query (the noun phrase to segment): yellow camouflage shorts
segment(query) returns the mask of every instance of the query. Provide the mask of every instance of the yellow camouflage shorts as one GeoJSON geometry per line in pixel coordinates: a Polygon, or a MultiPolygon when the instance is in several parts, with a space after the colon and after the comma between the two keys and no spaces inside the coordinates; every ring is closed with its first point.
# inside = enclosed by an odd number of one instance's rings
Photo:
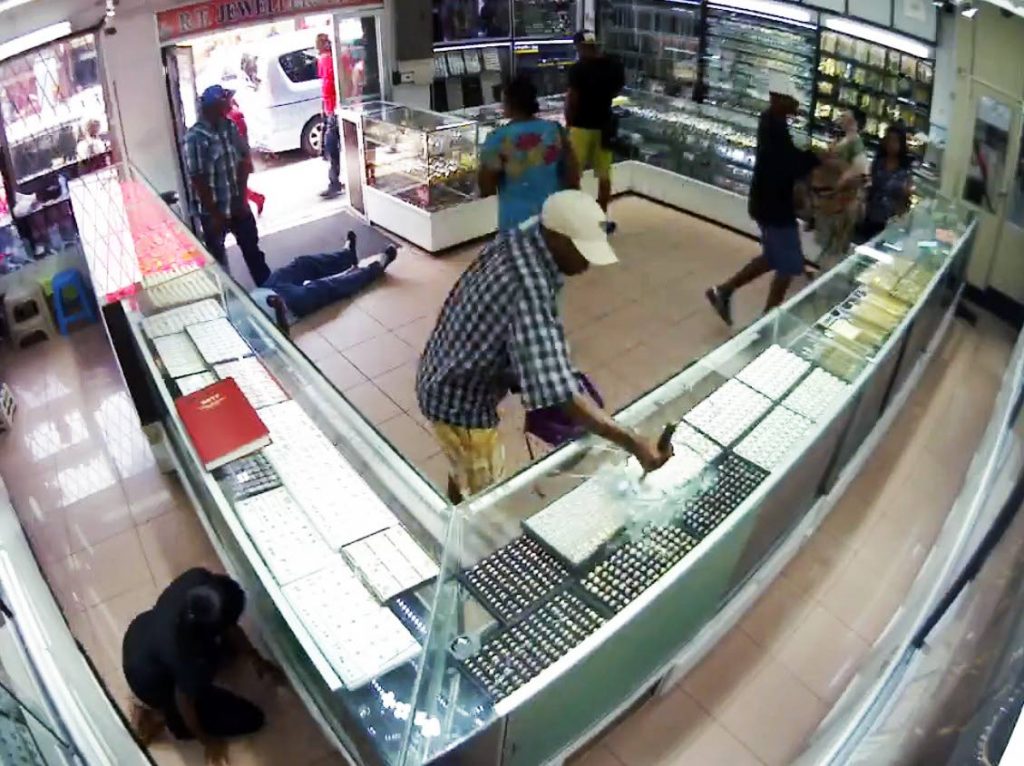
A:
{"type": "Polygon", "coordinates": [[[505,471],[505,451],[498,430],[494,428],[473,429],[454,426],[434,421],[433,426],[435,434],[449,463],[449,475],[459,489],[464,498],[477,493],[502,479],[505,471]]]}

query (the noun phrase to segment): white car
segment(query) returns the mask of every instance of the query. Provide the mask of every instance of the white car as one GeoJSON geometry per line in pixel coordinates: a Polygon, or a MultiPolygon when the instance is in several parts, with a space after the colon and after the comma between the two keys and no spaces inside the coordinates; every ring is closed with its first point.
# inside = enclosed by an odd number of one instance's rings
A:
{"type": "MultiPolygon", "coordinates": [[[[301,148],[308,156],[320,156],[322,143],[321,86],[317,71],[316,30],[303,31],[273,36],[261,42],[251,44],[239,53],[239,62],[231,62],[231,68],[242,76],[224,76],[224,70],[217,65],[213,81],[234,89],[238,103],[246,119],[251,147],[259,152],[278,153],[301,148]]],[[[201,85],[204,74],[199,74],[197,85],[201,85]]]]}

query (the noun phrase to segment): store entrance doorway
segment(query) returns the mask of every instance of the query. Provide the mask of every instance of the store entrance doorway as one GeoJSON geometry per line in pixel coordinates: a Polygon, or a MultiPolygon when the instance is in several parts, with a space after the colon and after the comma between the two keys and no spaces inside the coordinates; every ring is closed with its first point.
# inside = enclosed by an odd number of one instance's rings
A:
{"type": "Polygon", "coordinates": [[[975,210],[979,218],[979,229],[969,276],[972,283],[994,289],[1019,304],[1024,304],[1024,155],[1021,150],[1024,139],[1024,101],[991,86],[974,80],[971,87],[970,126],[964,132],[971,142],[970,151],[966,153],[957,192],[963,200],[975,210]]]}
{"type": "MultiPolygon", "coordinates": [[[[382,98],[381,9],[300,17],[208,34],[164,47],[163,56],[176,138],[181,149],[185,132],[196,120],[198,94],[215,83],[232,90],[253,151],[254,171],[250,179],[250,205],[258,217],[261,235],[288,229],[338,213],[348,206],[346,194],[325,199],[320,195],[327,187],[329,166],[323,155],[322,85],[318,73],[317,36],[327,34],[332,42],[338,103],[382,98]]],[[[183,201],[182,210],[188,209],[191,199],[183,201]]],[[[182,177],[186,177],[181,155],[182,177]]]]}

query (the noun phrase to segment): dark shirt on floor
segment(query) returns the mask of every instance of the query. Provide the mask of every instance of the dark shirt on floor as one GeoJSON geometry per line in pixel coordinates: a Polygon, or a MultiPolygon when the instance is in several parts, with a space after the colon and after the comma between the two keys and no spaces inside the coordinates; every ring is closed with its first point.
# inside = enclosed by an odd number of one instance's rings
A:
{"type": "Polygon", "coordinates": [[[201,568],[194,568],[180,575],[162,592],[153,608],[137,616],[126,631],[122,649],[124,673],[131,689],[144,703],[156,707],[172,704],[176,688],[189,697],[197,698],[211,686],[226,653],[223,638],[224,630],[236,624],[244,608],[245,596],[240,586],[230,578],[201,568]],[[183,632],[181,618],[185,610],[189,591],[198,586],[210,586],[221,592],[225,612],[222,624],[203,631],[183,632]]]}
{"type": "Polygon", "coordinates": [[[621,91],[624,86],[624,71],[621,61],[602,55],[594,58],[582,59],[573,64],[569,71],[569,87],[576,92],[578,98],[570,127],[598,130],[603,130],[608,126],[611,116],[612,101],[621,91]]]}
{"type": "Polygon", "coordinates": [[[768,226],[794,225],[796,221],[794,186],[797,181],[807,176],[820,162],[812,151],[798,149],[794,144],[790,135],[787,120],[766,109],[760,116],[758,128],[755,162],[750,191],[748,210],[751,217],[760,224],[768,226]]]}

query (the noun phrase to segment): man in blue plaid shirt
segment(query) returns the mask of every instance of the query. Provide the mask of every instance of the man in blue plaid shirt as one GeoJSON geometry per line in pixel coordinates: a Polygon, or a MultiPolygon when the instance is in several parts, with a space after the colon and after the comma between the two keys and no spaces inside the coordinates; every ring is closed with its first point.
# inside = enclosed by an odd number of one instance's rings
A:
{"type": "Polygon", "coordinates": [[[232,93],[218,84],[205,89],[200,99],[200,118],[187,132],[184,139],[186,171],[198,201],[198,209],[205,243],[210,253],[224,268],[228,268],[224,239],[228,231],[233,232],[255,285],[260,286],[270,274],[263,252],[259,249],[259,237],[256,221],[246,202],[247,179],[252,168],[249,147],[227,115],[232,93]]]}
{"type": "Polygon", "coordinates": [[[618,261],[605,234],[605,215],[595,200],[577,190],[565,190],[548,197],[540,216],[498,236],[466,270],[446,299],[419,366],[416,385],[419,406],[432,425],[450,463],[448,494],[455,503],[501,479],[505,454],[498,433],[498,403],[514,388],[520,392],[526,410],[559,407],[582,427],[609,440],[635,455],[646,471],[658,468],[671,456],[671,448],[663,452],[656,443],[622,427],[579,390],[556,300],[566,277],[584,272],[591,265],[607,265],[618,261]]]}

